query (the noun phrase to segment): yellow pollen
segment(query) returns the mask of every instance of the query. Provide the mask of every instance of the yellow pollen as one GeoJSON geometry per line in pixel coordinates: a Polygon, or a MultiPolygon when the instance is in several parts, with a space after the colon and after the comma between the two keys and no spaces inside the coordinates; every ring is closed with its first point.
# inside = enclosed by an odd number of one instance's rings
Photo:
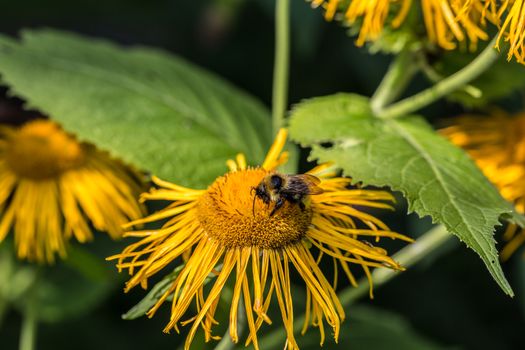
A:
{"type": "Polygon", "coordinates": [[[77,167],[83,163],[84,157],[81,145],[72,137],[65,132],[56,124],[47,120],[36,120],[26,124],[7,138],[6,153],[5,153],[7,164],[18,177],[36,180],[42,180],[56,177],[73,168],[77,167]]]}
{"type": "Polygon", "coordinates": [[[218,242],[225,248],[254,247],[265,249],[276,249],[283,248],[299,241],[304,237],[312,219],[312,211],[308,206],[303,211],[298,204],[287,202],[271,216],[270,215],[275,203],[266,204],[260,199],[256,197],[252,188],[257,186],[265,176],[272,172],[259,168],[231,172],[217,179],[199,200],[197,206],[198,219],[207,235],[212,239],[218,242]],[[252,206],[255,197],[255,205],[252,212],[252,206]]]}

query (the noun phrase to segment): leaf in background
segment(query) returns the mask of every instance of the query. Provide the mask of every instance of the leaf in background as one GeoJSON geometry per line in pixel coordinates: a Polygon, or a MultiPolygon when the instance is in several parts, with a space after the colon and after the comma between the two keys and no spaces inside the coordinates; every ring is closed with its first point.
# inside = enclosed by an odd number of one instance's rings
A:
{"type": "Polygon", "coordinates": [[[85,248],[72,245],[68,247],[68,259],[51,266],[38,266],[30,263],[19,261],[9,245],[1,244],[0,249],[0,301],[6,301],[11,304],[23,314],[28,306],[35,309],[37,318],[41,321],[48,322],[57,322],[83,315],[91,311],[105,301],[108,295],[120,284],[120,280],[116,278],[111,267],[85,248]]]}
{"type": "Polygon", "coordinates": [[[122,315],[122,319],[127,320],[132,320],[143,316],[154,306],[167,290],[171,287],[173,282],[177,277],[184,265],[180,265],[171,273],[166,276],[154,286],[151,289],[148,293],[143,299],[124,314],[122,315]]]}
{"type": "MultiPolygon", "coordinates": [[[[329,339],[324,344],[323,349],[348,349],[357,350],[361,349],[388,350],[398,349],[409,350],[435,350],[445,348],[434,343],[417,333],[409,323],[402,317],[396,314],[375,308],[361,305],[354,305],[349,312],[348,318],[342,325],[346,330],[341,332],[340,338],[338,344],[329,339]]],[[[297,338],[300,346],[303,350],[319,348],[319,336],[315,331],[311,330],[305,335],[297,338]]]]}
{"type": "MultiPolygon", "coordinates": [[[[170,287],[184,267],[184,265],[179,265],[174,271],[167,275],[157,283],[154,286],[142,300],[122,316],[123,319],[128,320],[132,320],[144,316],[158,301],[170,287]]],[[[212,273],[207,276],[203,282],[203,285],[205,285],[214,279],[218,275],[212,273]]],[[[171,295],[166,298],[166,301],[173,301],[173,296],[171,295]]],[[[217,267],[216,270],[220,271],[222,267],[217,267]]]]}
{"type": "MultiPolygon", "coordinates": [[[[376,350],[387,349],[417,350],[422,349],[426,350],[443,348],[432,342],[416,332],[412,326],[401,316],[393,313],[363,305],[352,305],[348,308],[344,308],[347,312],[347,317],[341,324],[341,330],[338,342],[335,342],[331,333],[327,332],[322,349],[350,349],[354,350],[363,349],[372,349],[376,350]]],[[[306,294],[303,287],[294,289],[294,310],[298,318],[294,334],[301,350],[320,349],[320,334],[318,328],[310,326],[305,334],[301,334],[303,316],[299,316],[305,309],[306,294]]],[[[279,322],[280,310],[272,304],[269,315],[272,320],[278,319],[270,328],[261,328],[259,342],[260,348],[266,350],[281,350],[285,341],[285,332],[279,322]]],[[[244,349],[243,342],[239,342],[235,349],[244,349]]]]}
{"type": "Polygon", "coordinates": [[[11,303],[12,303],[26,293],[33,283],[36,271],[30,266],[24,266],[18,263],[13,252],[8,244],[13,243],[8,240],[7,244],[0,244],[0,325],[1,325],[4,314],[11,303]]]}
{"type": "Polygon", "coordinates": [[[499,224],[499,217],[523,223],[523,218],[514,212],[512,205],[504,200],[465,153],[440,136],[421,118],[416,116],[387,120],[376,119],[370,111],[368,99],[361,96],[349,94],[339,94],[308,100],[297,106],[292,114],[290,125],[291,137],[306,147],[312,147],[311,158],[324,162],[333,161],[344,170],[345,175],[352,177],[355,182],[378,186],[388,186],[395,190],[401,191],[408,201],[410,212],[414,211],[421,216],[430,215],[435,222],[444,224],[449,232],[454,234],[480,255],[494,279],[508,295],[513,295],[512,290],[502,272],[493,236],[495,226],[499,224]]]}
{"type": "MultiPolygon", "coordinates": [[[[460,89],[445,97],[449,100],[460,103],[468,108],[482,107],[496,100],[509,96],[512,92],[525,87],[525,71],[522,65],[516,62],[509,62],[505,59],[505,55],[500,55],[499,59],[487,70],[468,85],[475,88],[481,92],[481,97],[476,97],[468,93],[465,89],[460,89]]],[[[440,59],[434,65],[435,72],[444,77],[448,76],[458,71],[467,65],[476,57],[478,53],[469,53],[454,51],[449,51],[442,55],[440,59]]]]}
{"type": "Polygon", "coordinates": [[[61,123],[65,129],[76,134],[79,139],[91,142],[129,163],[134,164],[163,178],[188,186],[205,187],[225,171],[225,161],[239,152],[245,153],[251,163],[261,162],[271,141],[271,125],[268,111],[261,103],[223,80],[181,59],[158,50],[143,48],[121,48],[108,42],[86,38],[72,34],[49,30],[23,32],[20,42],[0,35],[0,74],[3,82],[10,85],[12,93],[25,99],[29,107],[38,109],[61,123]]]}
{"type": "Polygon", "coordinates": [[[515,301],[517,302],[520,308],[521,313],[525,318],[525,258],[523,249],[516,251],[514,259],[513,268],[514,276],[513,285],[515,285],[516,293],[517,296],[515,301]]]}
{"type": "Polygon", "coordinates": [[[33,286],[26,292],[31,295],[21,297],[14,301],[15,306],[23,313],[26,307],[26,303],[30,303],[36,310],[36,314],[39,320],[46,322],[57,322],[72,318],[77,317],[90,312],[104,301],[108,296],[118,285],[119,280],[115,278],[109,266],[106,266],[104,276],[98,276],[96,280],[82,274],[78,271],[70,268],[62,263],[49,267],[43,268],[39,271],[33,286]]]}

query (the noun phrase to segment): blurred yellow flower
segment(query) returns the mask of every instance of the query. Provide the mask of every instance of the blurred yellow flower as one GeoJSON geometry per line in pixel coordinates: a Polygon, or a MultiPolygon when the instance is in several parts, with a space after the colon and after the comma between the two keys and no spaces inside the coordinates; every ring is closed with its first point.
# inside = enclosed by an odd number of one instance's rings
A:
{"type": "Polygon", "coordinates": [[[486,28],[489,21],[499,29],[498,42],[496,46],[499,50],[501,40],[510,42],[508,61],[514,56],[520,63],[524,63],[524,48],[523,44],[525,37],[525,5],[523,0],[505,0],[501,1],[491,0],[420,0],[420,2],[409,0],[310,0],[313,7],[322,6],[325,10],[325,20],[341,19],[350,25],[359,24],[360,28],[356,44],[362,47],[366,42],[378,40],[386,25],[394,29],[399,28],[403,23],[414,5],[421,12],[429,41],[447,50],[455,49],[459,43],[463,44],[468,43],[470,49],[474,50],[480,40],[485,41],[489,39],[486,28]]]}
{"type": "MultiPolygon", "coordinates": [[[[454,125],[441,130],[441,133],[451,140],[454,144],[465,149],[487,177],[499,190],[503,197],[514,204],[518,212],[525,213],[525,113],[521,113],[515,116],[511,117],[501,112],[497,112],[489,117],[468,115],[454,119],[454,125]]],[[[501,258],[506,261],[525,241],[525,231],[515,225],[509,224],[503,238],[508,242],[501,252],[501,258]]]]}
{"type": "Polygon", "coordinates": [[[12,229],[18,257],[32,261],[53,263],[56,252],[62,257],[66,257],[66,243],[72,236],[82,243],[92,239],[90,224],[97,230],[108,232],[112,238],[120,238],[122,233],[121,225],[132,219],[138,219],[143,213],[137,199],[141,189],[137,176],[126,167],[90,145],[77,142],[74,137],[66,133],[54,122],[47,120],[34,120],[18,128],[4,125],[0,127],[0,243],[12,229]]]}
{"type": "Polygon", "coordinates": [[[146,289],[148,279],[180,257],[185,261],[184,266],[172,284],[148,313],[151,318],[165,301],[171,298],[171,318],[163,331],[178,330],[179,325],[192,324],[184,347],[188,349],[199,327],[203,328],[206,341],[220,337],[212,335],[212,326],[216,323],[214,316],[222,292],[230,275],[234,274],[234,285],[230,311],[230,337],[234,342],[238,342],[237,321],[239,310],[245,313],[249,331],[245,346],[251,343],[258,350],[257,332],[264,322],[271,323],[267,313],[273,295],[277,298],[287,336],[285,349],[297,349],[293,328],[294,317],[292,285],[290,279],[292,266],[305,282],[307,297],[303,334],[310,324],[319,327],[322,345],[325,337],[324,321],[328,324],[335,339],[339,337],[340,323],[346,316],[335,292],[337,273],[332,284],[328,282],[318,264],[323,256],[333,260],[334,267],[340,266],[352,284],[357,284],[349,267],[353,264],[361,266],[368,277],[371,267],[387,267],[399,270],[403,269],[384,250],[360,239],[386,237],[411,241],[407,237],[393,232],[379,219],[356,208],[363,207],[390,209],[393,198],[388,192],[348,188],[350,180],[329,172],[327,166],[320,166],[308,172],[319,177],[323,193],[307,197],[304,209],[294,203],[287,202],[271,216],[274,205],[267,205],[255,195],[253,189],[269,174],[275,173],[275,168],[287,160],[287,153],[282,151],[288,133],[283,129],[279,133],[262,166],[249,168],[243,155],[227,162],[231,171],[217,179],[207,190],[192,190],[157,179],[153,179],[160,188],[143,195],[143,200],[168,200],[172,203],[166,208],[143,219],[132,222],[130,226],[167,219],[161,229],[129,232],[124,235],[143,239],[128,246],[123,252],[107,259],[118,259],[117,268],[128,270],[132,277],[126,284],[125,292],[139,284],[146,289]],[[188,320],[181,321],[192,301],[196,304],[197,314],[188,320]],[[203,284],[208,276],[215,276],[215,281],[206,295],[203,284]],[[319,253],[315,259],[312,247],[319,253]],[[239,309],[241,301],[247,307],[239,309]]]}

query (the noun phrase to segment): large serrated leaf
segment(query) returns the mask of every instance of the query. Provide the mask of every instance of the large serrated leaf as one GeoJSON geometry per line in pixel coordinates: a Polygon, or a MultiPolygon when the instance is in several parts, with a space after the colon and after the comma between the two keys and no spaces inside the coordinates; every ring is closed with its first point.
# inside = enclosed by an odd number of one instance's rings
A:
{"type": "Polygon", "coordinates": [[[345,174],[357,181],[376,186],[388,186],[403,193],[408,200],[410,212],[415,211],[421,216],[430,215],[434,221],[445,225],[449,232],[453,233],[480,255],[494,279],[508,295],[513,295],[512,290],[502,272],[493,236],[494,228],[502,217],[522,223],[524,219],[514,211],[512,205],[504,200],[465,153],[437,134],[422,118],[415,116],[392,120],[383,120],[372,116],[367,98],[350,94],[338,94],[331,96],[316,98],[302,103],[293,111],[290,126],[291,137],[305,146],[312,147],[311,157],[320,161],[333,161],[344,170],[345,174]]]}
{"type": "Polygon", "coordinates": [[[0,72],[3,82],[9,84],[13,93],[27,100],[28,106],[39,109],[61,123],[66,130],[76,133],[80,139],[89,141],[123,159],[163,178],[189,186],[206,186],[225,170],[225,160],[243,151],[251,162],[260,162],[271,140],[271,128],[269,114],[266,108],[256,100],[215,76],[179,58],[157,50],[142,48],[121,48],[107,42],[85,38],[72,34],[45,30],[23,32],[20,42],[0,35],[0,72]]]}

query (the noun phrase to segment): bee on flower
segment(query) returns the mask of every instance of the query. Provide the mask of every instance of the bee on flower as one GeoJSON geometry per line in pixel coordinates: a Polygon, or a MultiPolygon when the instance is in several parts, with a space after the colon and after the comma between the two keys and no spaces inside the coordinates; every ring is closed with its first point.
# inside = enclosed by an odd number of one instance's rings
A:
{"type": "Polygon", "coordinates": [[[148,313],[151,318],[165,302],[171,303],[171,317],[163,331],[178,330],[180,326],[191,324],[184,348],[189,348],[199,327],[203,328],[206,341],[220,338],[213,334],[214,316],[223,291],[229,279],[233,274],[234,282],[229,321],[229,334],[233,342],[239,342],[237,323],[239,312],[245,313],[249,331],[244,345],[253,344],[255,349],[259,349],[257,334],[261,327],[272,322],[267,313],[273,298],[277,300],[286,334],[286,349],[298,349],[293,328],[294,323],[293,294],[290,278],[293,269],[300,275],[306,286],[306,316],[302,332],[312,325],[319,328],[322,344],[325,338],[325,324],[337,341],[345,312],[336,294],[337,274],[332,282],[328,281],[317,263],[324,257],[328,257],[343,270],[352,285],[357,285],[351,266],[359,266],[370,279],[370,268],[386,267],[396,270],[404,269],[383,250],[364,240],[371,237],[377,243],[381,237],[411,241],[408,237],[391,231],[381,220],[361,210],[366,207],[370,208],[391,209],[392,194],[382,191],[359,189],[349,189],[350,179],[336,176],[327,165],[318,166],[306,174],[292,177],[278,173],[275,169],[287,161],[287,152],[282,152],[287,136],[287,130],[281,129],[261,166],[249,167],[243,154],[227,162],[229,172],[219,177],[205,190],[190,189],[154,178],[158,187],[143,195],[142,200],[166,200],[172,202],[165,209],[130,223],[128,227],[164,220],[164,224],[159,229],[130,231],[125,236],[141,238],[138,242],[132,243],[120,253],[107,259],[116,260],[118,269],[127,271],[132,275],[125,288],[125,292],[139,285],[147,289],[149,279],[178,258],[184,259],[184,265],[170,286],[148,313]],[[196,306],[197,314],[188,320],[182,319],[193,302],[196,306]],[[211,287],[204,289],[204,282],[210,275],[216,277],[211,287]],[[246,307],[238,308],[242,302],[246,307]]]}

